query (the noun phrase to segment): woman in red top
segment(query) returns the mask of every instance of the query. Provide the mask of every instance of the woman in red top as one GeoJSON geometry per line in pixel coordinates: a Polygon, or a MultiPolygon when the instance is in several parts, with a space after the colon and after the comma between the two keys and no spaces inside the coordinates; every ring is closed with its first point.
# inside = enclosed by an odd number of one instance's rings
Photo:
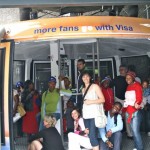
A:
{"type": "Polygon", "coordinates": [[[135,147],[138,150],[143,150],[143,144],[142,139],[140,133],[140,126],[142,118],[142,115],[140,110],[141,106],[140,106],[142,102],[142,87],[139,83],[135,81],[136,74],[134,72],[130,71],[128,71],[126,77],[126,81],[128,85],[125,95],[125,100],[124,107],[126,107],[126,115],[127,121],[131,127],[133,134],[133,136],[135,147]]]}
{"type": "Polygon", "coordinates": [[[32,81],[31,80],[27,80],[24,85],[24,90],[21,97],[21,100],[24,105],[25,111],[26,109],[26,114],[23,118],[23,122],[22,126],[23,132],[28,134],[29,137],[32,134],[34,134],[38,132],[38,124],[36,118],[37,113],[40,112],[40,109],[38,105],[37,106],[37,101],[38,101],[40,97],[39,98],[39,94],[38,92],[34,90],[34,85],[32,81]]]}
{"type": "Polygon", "coordinates": [[[111,110],[112,106],[114,103],[114,96],[113,89],[109,87],[109,86],[111,79],[109,77],[105,77],[101,82],[101,86],[102,92],[105,98],[104,108],[106,112],[107,111],[111,110]]]}

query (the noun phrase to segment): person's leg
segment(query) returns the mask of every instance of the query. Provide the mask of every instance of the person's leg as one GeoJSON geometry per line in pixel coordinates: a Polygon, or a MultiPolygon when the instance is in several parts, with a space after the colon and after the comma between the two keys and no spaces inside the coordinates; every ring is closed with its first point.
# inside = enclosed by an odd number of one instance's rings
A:
{"type": "Polygon", "coordinates": [[[102,138],[100,141],[100,150],[109,150],[109,147],[105,144],[107,143],[103,142],[102,138]]]}
{"type": "Polygon", "coordinates": [[[112,134],[111,140],[113,144],[113,150],[120,150],[121,149],[122,135],[121,131],[119,131],[114,133],[113,132],[113,136],[112,134]]]}
{"type": "Polygon", "coordinates": [[[90,142],[93,148],[93,150],[99,150],[98,134],[98,130],[95,126],[95,124],[94,117],[93,119],[89,119],[89,134],[90,142]]]}
{"type": "Polygon", "coordinates": [[[41,112],[40,112],[36,114],[36,119],[38,124],[38,128],[40,126],[41,116],[41,112]]]}
{"type": "Polygon", "coordinates": [[[127,135],[129,137],[133,137],[133,135],[131,127],[127,122],[127,119],[128,117],[126,112],[125,117],[125,123],[127,135]]]}
{"type": "Polygon", "coordinates": [[[56,120],[60,119],[60,113],[54,113],[52,114],[56,119],[56,120]]]}
{"type": "Polygon", "coordinates": [[[149,137],[150,135],[150,110],[146,110],[145,115],[146,113],[146,122],[145,120],[146,124],[146,132],[148,135],[149,137]]]}
{"type": "Polygon", "coordinates": [[[17,136],[22,137],[23,137],[22,124],[22,118],[20,118],[17,122],[17,136]]]}
{"type": "Polygon", "coordinates": [[[74,145],[75,143],[77,147],[75,148],[79,148],[81,146],[87,149],[92,149],[91,142],[90,144],[90,139],[87,137],[76,134],[71,132],[71,133],[68,134],[68,138],[70,143],[69,144],[69,148],[72,149],[73,148],[70,144],[74,143],[74,145]],[[72,140],[72,141],[69,140],[73,139],[72,140]]]}
{"type": "Polygon", "coordinates": [[[140,110],[139,111],[135,113],[132,119],[130,125],[131,123],[131,127],[133,132],[133,137],[135,145],[135,148],[138,150],[143,150],[144,148],[143,149],[143,144],[140,132],[140,128],[142,116],[140,110]]]}
{"type": "Polygon", "coordinates": [[[79,135],[78,135],[74,133],[70,132],[68,135],[68,150],[81,150],[79,142],[79,135]]]}
{"type": "Polygon", "coordinates": [[[42,145],[38,140],[33,141],[28,147],[28,150],[41,150],[43,146],[42,145]]]}

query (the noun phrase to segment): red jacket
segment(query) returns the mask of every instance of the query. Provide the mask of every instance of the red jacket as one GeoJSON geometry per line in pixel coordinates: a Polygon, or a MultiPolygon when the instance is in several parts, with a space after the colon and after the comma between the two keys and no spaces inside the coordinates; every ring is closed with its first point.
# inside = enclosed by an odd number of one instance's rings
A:
{"type": "Polygon", "coordinates": [[[112,107],[112,106],[114,103],[114,94],[112,89],[108,87],[108,88],[101,87],[103,95],[104,95],[105,100],[104,107],[105,111],[109,111],[112,107]]]}
{"type": "MultiPolygon", "coordinates": [[[[128,92],[129,95],[131,91],[133,96],[133,90],[135,94],[135,103],[139,104],[139,106],[142,102],[142,87],[140,83],[136,82],[132,83],[134,84],[128,85],[126,92],[128,92]]],[[[129,115],[128,119],[128,123],[130,123],[133,113],[137,111],[137,110],[134,106],[128,105],[126,109],[126,111],[129,115]]]]}

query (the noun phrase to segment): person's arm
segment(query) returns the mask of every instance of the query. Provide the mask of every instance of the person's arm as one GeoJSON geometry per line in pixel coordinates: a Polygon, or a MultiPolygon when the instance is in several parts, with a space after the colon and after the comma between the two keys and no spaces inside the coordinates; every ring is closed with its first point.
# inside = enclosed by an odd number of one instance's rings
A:
{"type": "Polygon", "coordinates": [[[85,130],[85,126],[84,123],[83,118],[80,118],[79,120],[79,124],[81,128],[82,132],[83,131],[85,130]]]}
{"type": "Polygon", "coordinates": [[[104,128],[98,128],[99,134],[103,141],[104,142],[108,141],[109,140],[106,136],[106,129],[104,128]]]}
{"type": "Polygon", "coordinates": [[[105,99],[102,92],[100,87],[96,84],[91,85],[94,86],[91,88],[94,88],[97,95],[98,99],[94,100],[90,100],[88,99],[84,101],[84,104],[90,105],[91,104],[98,104],[106,102],[105,101],[105,99]]]}
{"type": "Polygon", "coordinates": [[[122,118],[120,114],[118,114],[117,117],[117,126],[114,127],[110,129],[112,133],[114,133],[118,131],[121,131],[123,128],[123,123],[122,118]]]}
{"type": "Polygon", "coordinates": [[[67,90],[65,89],[61,89],[60,92],[60,94],[62,94],[66,96],[71,97],[72,95],[72,91],[68,89],[67,90]]]}
{"type": "Polygon", "coordinates": [[[137,87],[135,89],[136,96],[135,107],[137,109],[139,109],[142,102],[142,87],[139,85],[137,85],[137,87]]]}
{"type": "Polygon", "coordinates": [[[30,143],[35,140],[42,138],[43,138],[44,130],[41,130],[41,131],[31,136],[30,135],[29,141],[30,143]]]}

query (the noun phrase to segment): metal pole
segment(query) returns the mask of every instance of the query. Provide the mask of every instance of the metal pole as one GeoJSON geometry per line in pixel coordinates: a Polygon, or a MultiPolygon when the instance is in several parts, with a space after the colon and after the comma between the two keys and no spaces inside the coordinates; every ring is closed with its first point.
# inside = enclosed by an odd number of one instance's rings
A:
{"type": "Polygon", "coordinates": [[[147,19],[149,19],[149,7],[150,6],[146,5],[146,11],[147,19]]]}
{"type": "MultiPolygon", "coordinates": [[[[63,111],[62,106],[63,108],[62,104],[63,100],[63,96],[61,94],[60,96],[60,130],[63,143],[64,143],[64,139],[63,128],[63,118],[62,120],[63,116],[63,111]]],[[[58,72],[60,76],[60,70],[61,72],[60,68],[61,64],[60,60],[61,62],[60,58],[61,60],[60,53],[60,40],[57,41],[58,45],[58,70],[59,68],[58,72]]],[[[59,82],[59,90],[60,88],[60,80],[59,82]]]]}
{"type": "Polygon", "coordinates": [[[100,77],[100,63],[99,50],[99,40],[98,38],[96,44],[97,48],[96,46],[97,54],[97,60],[98,72],[98,77],[100,77]]]}
{"type": "Polygon", "coordinates": [[[93,78],[95,82],[95,54],[94,47],[94,43],[92,43],[92,54],[93,58],[92,56],[93,60],[93,78]]]}

